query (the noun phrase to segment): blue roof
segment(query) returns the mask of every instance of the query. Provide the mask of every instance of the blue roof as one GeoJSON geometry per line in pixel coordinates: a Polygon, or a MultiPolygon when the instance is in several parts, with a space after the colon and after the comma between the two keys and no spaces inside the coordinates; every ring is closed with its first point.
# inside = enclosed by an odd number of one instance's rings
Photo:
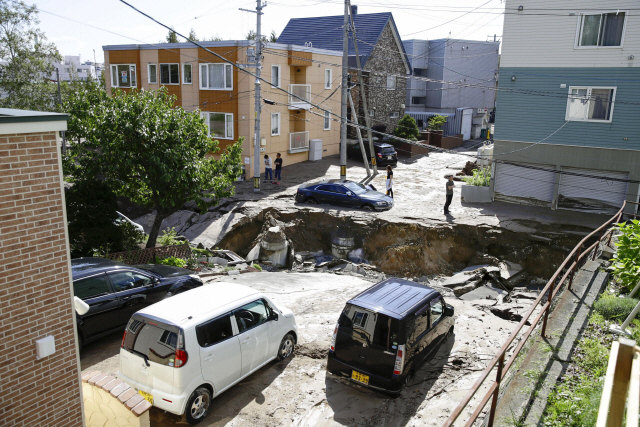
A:
{"type": "MultiPolygon", "coordinates": [[[[318,48],[341,51],[343,50],[343,29],[344,15],[302,18],[295,18],[290,20],[278,38],[277,43],[303,45],[310,42],[314,48],[318,48]]],[[[389,21],[399,37],[391,12],[370,14],[354,14],[354,21],[358,42],[358,52],[361,58],[361,65],[364,66],[374,47],[378,41],[384,29],[389,21]]],[[[349,66],[355,66],[355,50],[352,38],[349,38],[349,66]]],[[[399,43],[403,53],[405,53],[403,44],[399,43]]]]}

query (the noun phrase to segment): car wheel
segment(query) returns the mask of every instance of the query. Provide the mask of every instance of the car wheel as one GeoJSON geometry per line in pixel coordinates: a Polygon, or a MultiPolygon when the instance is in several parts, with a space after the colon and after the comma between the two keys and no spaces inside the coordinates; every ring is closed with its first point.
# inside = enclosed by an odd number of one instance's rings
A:
{"type": "Polygon", "coordinates": [[[195,425],[202,421],[208,414],[211,402],[211,392],[204,387],[198,387],[190,397],[187,403],[184,415],[184,418],[187,423],[191,425],[195,425]]]}
{"type": "Polygon", "coordinates": [[[280,345],[277,358],[280,361],[284,360],[288,358],[293,354],[295,347],[295,340],[292,334],[287,334],[283,339],[280,345]]]}
{"type": "Polygon", "coordinates": [[[367,204],[362,206],[362,209],[366,211],[372,211],[374,210],[372,205],[367,204]]]}
{"type": "Polygon", "coordinates": [[[307,198],[305,201],[305,203],[310,204],[318,204],[316,200],[313,198],[307,198]]]}

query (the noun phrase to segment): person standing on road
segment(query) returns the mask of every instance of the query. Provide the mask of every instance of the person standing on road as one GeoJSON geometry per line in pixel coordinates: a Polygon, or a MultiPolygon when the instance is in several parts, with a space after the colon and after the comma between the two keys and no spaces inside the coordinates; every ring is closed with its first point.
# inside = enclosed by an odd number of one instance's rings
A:
{"type": "Polygon", "coordinates": [[[392,187],[393,181],[393,173],[391,165],[387,165],[386,169],[387,169],[386,190],[387,190],[386,195],[391,197],[392,199],[393,197],[393,191],[392,187]]]}
{"type": "Polygon", "coordinates": [[[277,180],[276,184],[278,185],[280,184],[281,176],[281,172],[282,168],[283,160],[280,153],[277,153],[277,157],[275,160],[275,179],[277,180]]]}
{"type": "Polygon", "coordinates": [[[453,181],[453,175],[449,175],[446,184],[446,202],[444,208],[444,212],[445,214],[449,214],[449,207],[451,203],[453,196],[453,190],[455,185],[453,181]]]}
{"type": "Polygon", "coordinates": [[[267,154],[264,155],[265,173],[265,179],[264,181],[266,184],[267,180],[273,180],[272,167],[272,161],[267,154]]]}

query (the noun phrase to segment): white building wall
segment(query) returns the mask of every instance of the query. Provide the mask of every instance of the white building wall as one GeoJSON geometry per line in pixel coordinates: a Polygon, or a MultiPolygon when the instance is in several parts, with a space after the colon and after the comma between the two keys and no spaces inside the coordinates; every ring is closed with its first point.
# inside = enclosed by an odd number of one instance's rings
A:
{"type": "Polygon", "coordinates": [[[599,1],[593,0],[529,0],[525,2],[513,0],[506,0],[506,10],[510,12],[505,15],[504,22],[501,67],[640,67],[640,2],[636,0],[599,1]],[[576,40],[581,11],[592,13],[597,11],[614,12],[619,11],[628,11],[623,43],[622,47],[576,47],[576,40]],[[523,6],[523,12],[517,12],[518,6],[523,6]],[[629,55],[634,57],[631,61],[629,55]]]}

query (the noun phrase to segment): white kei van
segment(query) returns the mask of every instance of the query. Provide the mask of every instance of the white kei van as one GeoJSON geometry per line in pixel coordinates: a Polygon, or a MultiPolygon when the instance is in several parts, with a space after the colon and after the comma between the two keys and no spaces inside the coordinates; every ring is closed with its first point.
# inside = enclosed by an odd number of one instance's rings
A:
{"type": "Polygon", "coordinates": [[[231,283],[214,283],[169,298],[136,312],[129,321],[122,340],[118,377],[129,384],[156,407],[184,417],[193,426],[207,416],[212,399],[274,359],[284,360],[292,355],[297,338],[297,327],[292,311],[276,304],[263,294],[248,287],[231,283]]]}

